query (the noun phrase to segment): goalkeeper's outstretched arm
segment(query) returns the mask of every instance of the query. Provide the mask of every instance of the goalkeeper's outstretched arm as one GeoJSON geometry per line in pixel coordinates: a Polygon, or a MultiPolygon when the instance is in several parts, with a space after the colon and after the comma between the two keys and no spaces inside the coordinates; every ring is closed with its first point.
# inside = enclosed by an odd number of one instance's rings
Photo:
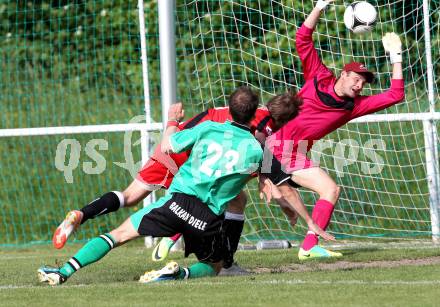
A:
{"type": "Polygon", "coordinates": [[[385,51],[390,55],[390,61],[393,66],[392,79],[403,79],[402,58],[402,45],[401,41],[399,37],[396,33],[392,32],[390,33],[386,33],[382,39],[383,44],[385,51]]]}
{"type": "Polygon", "coordinates": [[[311,29],[314,29],[318,21],[322,11],[332,2],[335,0],[318,0],[314,8],[304,22],[304,25],[311,29]]]}

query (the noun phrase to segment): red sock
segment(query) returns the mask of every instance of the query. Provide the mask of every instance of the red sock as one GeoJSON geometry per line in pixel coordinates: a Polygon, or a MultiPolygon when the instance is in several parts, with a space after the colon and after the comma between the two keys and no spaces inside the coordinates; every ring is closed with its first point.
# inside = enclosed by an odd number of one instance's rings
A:
{"type": "Polygon", "coordinates": [[[180,233],[177,234],[173,235],[175,236],[170,237],[171,240],[175,242],[183,235],[180,233]]]}
{"type": "MultiPolygon", "coordinates": [[[[326,229],[329,224],[334,208],[334,205],[328,201],[323,199],[319,199],[316,203],[313,210],[312,214],[312,218],[315,223],[324,230],[326,229]]],[[[318,244],[318,236],[312,232],[308,232],[302,244],[302,248],[305,250],[309,250],[313,247],[318,244]]]]}

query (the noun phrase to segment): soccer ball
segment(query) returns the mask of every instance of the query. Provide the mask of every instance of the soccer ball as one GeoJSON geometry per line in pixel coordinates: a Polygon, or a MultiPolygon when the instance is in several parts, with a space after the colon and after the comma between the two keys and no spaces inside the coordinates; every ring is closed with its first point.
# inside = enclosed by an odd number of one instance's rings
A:
{"type": "Polygon", "coordinates": [[[356,34],[365,33],[371,31],[373,27],[376,22],[377,16],[377,12],[374,6],[364,0],[359,2],[354,2],[348,6],[345,10],[344,17],[344,22],[346,27],[351,31],[356,34]]]}

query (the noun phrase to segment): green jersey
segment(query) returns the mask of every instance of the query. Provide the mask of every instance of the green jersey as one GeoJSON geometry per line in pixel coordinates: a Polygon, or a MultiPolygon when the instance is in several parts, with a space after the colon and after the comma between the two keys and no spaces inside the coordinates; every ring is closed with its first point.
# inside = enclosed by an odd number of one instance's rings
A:
{"type": "Polygon", "coordinates": [[[235,197],[243,188],[252,173],[258,170],[262,160],[263,152],[261,146],[246,127],[236,123],[226,122],[222,124],[210,121],[206,121],[190,129],[186,129],[172,135],[169,141],[174,152],[178,153],[188,150],[192,150],[189,158],[180,168],[168,190],[172,193],[177,192],[195,196],[208,205],[213,212],[218,215],[223,213],[228,202],[235,197]]]}

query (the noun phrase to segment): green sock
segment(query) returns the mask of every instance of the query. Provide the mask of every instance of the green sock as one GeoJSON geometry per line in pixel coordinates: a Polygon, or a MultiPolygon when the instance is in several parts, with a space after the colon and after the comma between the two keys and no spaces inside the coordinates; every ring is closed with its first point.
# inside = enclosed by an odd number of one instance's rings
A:
{"type": "Polygon", "coordinates": [[[180,269],[179,275],[179,279],[190,278],[197,278],[209,276],[215,276],[216,274],[214,268],[210,265],[206,263],[200,262],[194,264],[187,269],[180,269]],[[188,273],[189,270],[189,275],[188,273]]]}
{"type": "Polygon", "coordinates": [[[69,277],[79,269],[97,261],[104,257],[109,251],[113,248],[116,241],[110,234],[105,234],[100,236],[93,239],[86,244],[66,263],[60,268],[60,273],[67,277],[69,277]]]}

